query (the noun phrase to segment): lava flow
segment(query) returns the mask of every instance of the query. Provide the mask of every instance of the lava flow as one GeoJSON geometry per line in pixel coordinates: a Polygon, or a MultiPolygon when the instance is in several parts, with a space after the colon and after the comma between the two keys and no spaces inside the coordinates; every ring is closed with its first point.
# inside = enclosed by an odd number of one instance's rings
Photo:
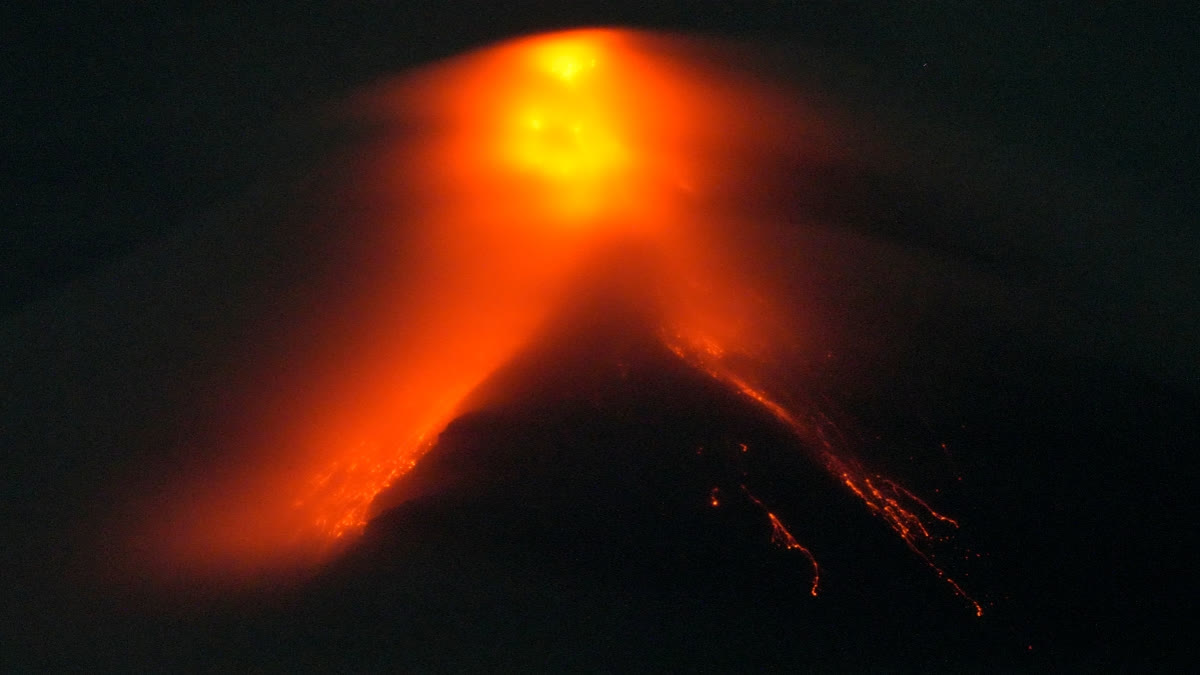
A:
{"type": "MultiPolygon", "coordinates": [[[[185,493],[195,496],[178,512],[158,519],[175,567],[269,566],[322,556],[364,527],[374,497],[416,464],[445,425],[464,410],[468,395],[516,354],[570,300],[569,285],[595,251],[630,241],[655,254],[655,284],[642,289],[660,310],[659,337],[678,357],[766,409],[818,453],[821,463],[979,613],[980,608],[935,562],[934,548],[957,524],[900,486],[865,470],[830,438],[817,410],[801,415],[778,401],[798,398],[777,366],[805,352],[806,319],[761,263],[775,244],[754,223],[760,211],[755,203],[779,161],[819,161],[834,152],[831,130],[786,94],[715,63],[705,43],[618,30],[586,30],[521,39],[436,65],[357,97],[348,108],[352,118],[384,128],[383,140],[351,165],[352,227],[395,232],[396,271],[362,304],[339,315],[337,365],[313,364],[316,375],[294,374],[285,387],[261,392],[270,411],[254,429],[225,440],[233,449],[185,493]]],[[[817,559],[758,498],[743,488],[746,497],[767,515],[776,545],[805,554],[813,569],[812,595],[817,595],[817,559]]]]}
{"type": "MultiPolygon", "coordinates": [[[[771,540],[773,544],[786,550],[795,550],[801,552],[807,559],[811,565],[813,570],[812,584],[809,592],[814,598],[818,595],[820,575],[818,563],[809,549],[799,543],[778,517],[765,506],[760,499],[755,496],[743,485],[741,490],[749,500],[766,514],[771,526],[771,540]]],[[[713,506],[717,505],[714,497],[713,506]]]]}

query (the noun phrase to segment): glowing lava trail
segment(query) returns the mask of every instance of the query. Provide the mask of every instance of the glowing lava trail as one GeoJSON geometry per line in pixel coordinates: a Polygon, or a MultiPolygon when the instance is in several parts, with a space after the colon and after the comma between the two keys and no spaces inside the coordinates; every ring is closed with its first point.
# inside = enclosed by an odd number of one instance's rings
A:
{"type": "Polygon", "coordinates": [[[742,484],[741,489],[748,499],[765,513],[772,527],[771,541],[775,545],[786,550],[793,550],[801,552],[807,559],[812,566],[813,574],[810,594],[814,597],[818,596],[819,580],[819,565],[809,549],[800,544],[774,513],[770,510],[742,484]]]}
{"type": "MultiPolygon", "coordinates": [[[[815,448],[824,467],[867,506],[872,513],[883,520],[923,562],[950,586],[954,593],[970,604],[977,616],[983,616],[982,606],[965,591],[935,560],[935,548],[950,541],[951,531],[958,528],[957,521],[934,510],[925,501],[894,481],[883,476],[870,474],[830,437],[831,423],[818,411],[814,412],[814,419],[806,423],[761,390],[747,383],[745,379],[720,365],[715,358],[720,355],[706,345],[688,352],[677,343],[668,341],[668,346],[680,357],[692,363],[715,379],[726,383],[767,410],[810,447],[815,448]]],[[[746,495],[765,511],[773,524],[782,529],[776,517],[752,495],[747,490],[746,495]]],[[[800,548],[811,558],[811,553],[799,544],[783,529],[789,543],[788,548],[800,548]]],[[[814,559],[814,596],[816,585],[816,563],[814,559]]]]}
{"type": "MultiPolygon", "coordinates": [[[[823,465],[965,599],[967,594],[936,565],[932,548],[957,524],[890,480],[868,473],[826,437],[826,425],[809,422],[776,401],[794,392],[754,385],[773,364],[801,351],[805,322],[785,292],[753,268],[774,245],[754,227],[756,190],[782,154],[790,161],[821,160],[833,153],[830,129],[790,97],[714,63],[709,45],[625,31],[589,30],[516,40],[434,66],[354,99],[350,116],[389,130],[352,165],[347,191],[355,229],[394,233],[396,271],[376,293],[339,320],[347,324],[337,366],[313,365],[319,375],[293,377],[290,396],[263,391],[265,415],[254,419],[258,426],[227,441],[237,464],[206,472],[179,513],[164,515],[155,535],[168,542],[168,565],[220,569],[224,566],[268,567],[325,556],[332,545],[363,528],[374,497],[417,462],[472,391],[514,356],[569,299],[565,294],[590,255],[626,241],[655,254],[655,285],[642,289],[660,311],[660,337],[680,358],[765,408],[820,454],[823,465]]],[[[817,594],[817,560],[758,498],[744,490],[771,522],[774,544],[803,553],[813,567],[812,595],[817,594]]]]}

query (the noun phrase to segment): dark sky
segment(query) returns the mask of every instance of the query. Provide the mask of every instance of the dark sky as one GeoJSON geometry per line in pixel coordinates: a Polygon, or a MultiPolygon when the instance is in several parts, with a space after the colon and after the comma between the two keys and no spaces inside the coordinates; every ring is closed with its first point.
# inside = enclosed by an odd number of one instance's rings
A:
{"type": "MultiPolygon", "coordinates": [[[[356,89],[413,66],[509,36],[577,25],[614,24],[750,39],[812,60],[792,73],[799,88],[818,92],[848,111],[848,119],[874,123],[917,152],[908,163],[918,174],[827,178],[838,215],[867,237],[940,253],[1048,299],[1045,307],[1070,307],[1061,329],[1034,347],[998,336],[958,364],[914,354],[893,376],[897,400],[946,372],[949,408],[918,424],[898,400],[857,401],[859,413],[900,438],[960,426],[959,443],[976,449],[965,463],[974,476],[996,475],[963,510],[976,516],[1001,562],[993,572],[1001,588],[1007,575],[1021,590],[1001,634],[1038,637],[1038,649],[1060,635],[1059,666],[1090,656],[1094,665],[1166,663],[1186,651],[1165,613],[1181,608],[1193,585],[1183,574],[1194,510],[1190,504],[1192,439],[1199,439],[1200,238],[1196,225],[1196,9],[1147,9],[1132,4],[1049,9],[1008,2],[258,2],[251,7],[181,9],[159,3],[74,3],[64,7],[4,11],[0,76],[4,191],[0,228],[1,439],[14,466],[4,474],[11,557],[27,582],[5,618],[55,615],[32,608],[71,554],[58,546],[54,529],[89,508],[110,459],[149,452],[157,429],[186,428],[188,398],[155,397],[139,385],[167,380],[214,386],[200,358],[148,363],[176,342],[217,355],[238,333],[221,326],[244,319],[231,310],[217,321],[162,309],[178,301],[160,290],[127,299],[109,315],[74,305],[76,287],[104,286],[118,268],[168,264],[173,242],[214,244],[207,233],[210,221],[303,171],[339,138],[319,135],[300,143],[320,108],[356,89]],[[193,322],[204,330],[160,340],[153,330],[125,343],[119,325],[131,315],[179,318],[164,334],[193,322]],[[65,359],[37,326],[76,326],[66,336],[65,359]]],[[[221,288],[200,288],[197,307],[234,307],[221,288]]],[[[48,600],[47,607],[68,607],[79,622],[90,610],[86,601],[48,600]]],[[[1011,335],[1026,337],[1058,323],[1038,316],[1011,335]]],[[[845,631],[872,627],[846,618],[845,631]]]]}

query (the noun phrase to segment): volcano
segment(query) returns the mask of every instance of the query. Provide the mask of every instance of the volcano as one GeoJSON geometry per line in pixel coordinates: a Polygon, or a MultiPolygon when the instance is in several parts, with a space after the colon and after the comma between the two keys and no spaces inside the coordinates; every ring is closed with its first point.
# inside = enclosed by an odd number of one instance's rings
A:
{"type": "MultiPolygon", "coordinates": [[[[38,295],[0,319],[0,494],[4,495],[0,671],[352,671],[1167,670],[1192,662],[1193,641],[1177,618],[1190,612],[1195,542],[1193,450],[1200,445],[1193,250],[1181,204],[1187,172],[1110,162],[1121,138],[1140,145],[1178,111],[1174,55],[1120,83],[1094,66],[1122,62],[1090,28],[1078,28],[1080,52],[1045,53],[1030,22],[983,11],[977,21],[1001,38],[960,39],[961,12],[945,10],[942,56],[918,54],[889,38],[901,23],[920,35],[928,17],[896,11],[866,39],[868,58],[755,39],[746,42],[641,30],[585,29],[505,40],[496,26],[400,57],[395,25],[426,26],[422,17],[376,21],[385,4],[294,13],[297,23],[250,31],[235,11],[198,33],[187,19],[161,34],[155,18],[78,26],[88,36],[199,34],[199,41],[164,56],[157,36],[140,58],[156,83],[185,78],[144,115],[136,76],[98,119],[90,95],[111,88],[88,67],[46,71],[80,119],[24,140],[41,157],[47,139],[72,134],[28,204],[65,204],[60,226],[6,277],[33,283],[64,240],[83,252],[110,226],[146,246],[73,263],[80,277],[38,295]],[[263,182],[220,207],[201,184],[197,220],[153,210],[168,191],[204,175],[235,181],[237,167],[260,166],[263,182]],[[84,173],[122,144],[115,165],[146,174],[143,200],[84,173]],[[273,127],[252,115],[285,97],[306,111],[273,127]],[[188,151],[163,164],[153,157],[215,142],[240,160],[188,151]],[[288,37],[260,52],[242,43],[258,33],[288,37]],[[343,79],[331,49],[361,68],[343,79]],[[340,33],[341,46],[297,37],[340,33]],[[1022,56],[1000,64],[988,47],[1022,56]],[[1140,127],[1115,128],[1153,108],[1140,127]]],[[[1109,37],[1134,35],[1122,19],[1109,37]]]]}

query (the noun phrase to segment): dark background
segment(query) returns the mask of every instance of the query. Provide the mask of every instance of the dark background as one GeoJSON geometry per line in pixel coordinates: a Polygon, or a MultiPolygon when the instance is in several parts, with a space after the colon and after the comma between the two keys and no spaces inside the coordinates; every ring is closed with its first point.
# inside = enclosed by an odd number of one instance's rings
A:
{"type": "MultiPolygon", "coordinates": [[[[235,609],[127,612],[58,587],[63,554],[56,533],[89,508],[104,468],[155,445],[154,429],[179,426],[173,401],[138,383],[201,379],[202,360],[141,365],[141,355],[165,354],[152,339],[121,341],[122,319],[163,304],[158,295],[121,294],[98,311],[74,298],[141,260],[169,260],[179,246],[211,241],[210,217],[320,157],[326,140],[296,143],[317,108],[385,75],[511,35],[577,25],[610,24],[706,32],[812,56],[812,67],[796,71],[797,84],[838,102],[853,120],[884,120],[912,148],[932,138],[937,149],[913,161],[932,177],[825,176],[830,212],[857,233],[954,258],[1073,311],[1061,331],[1033,312],[966,329],[949,319],[920,326],[907,338],[945,342],[935,358],[914,348],[878,388],[847,397],[841,404],[898,445],[922,448],[948,438],[963,451],[956,469],[971,482],[954,513],[974,520],[975,543],[996,560],[980,573],[999,617],[976,631],[939,592],[890,586],[869,570],[879,596],[840,595],[837,616],[790,615],[788,566],[747,553],[722,564],[762,572],[762,584],[731,585],[723,568],[702,566],[658,595],[639,593],[665,572],[637,567],[611,585],[642,609],[575,623],[564,639],[593,649],[540,661],[493,646],[479,653],[533,667],[609,668],[594,636],[607,630],[626,655],[651,654],[644,668],[712,667],[881,664],[912,668],[979,666],[1046,668],[1175,665],[1194,651],[1178,620],[1193,600],[1193,454],[1198,444],[1199,233],[1195,221],[1197,162],[1195,10],[1097,4],[1058,10],[993,3],[494,3],[290,3],[216,9],[123,2],[7,10],[3,23],[3,212],[0,217],[0,313],[4,318],[4,435],[8,578],[5,615],[16,666],[79,663],[196,665],[199,655],[223,654],[227,665],[272,659],[337,666],[339,656],[380,668],[414,645],[426,645],[417,664],[484,667],[488,664],[448,658],[455,635],[476,645],[517,618],[455,596],[423,622],[403,623],[412,639],[380,649],[401,611],[431,579],[395,580],[369,551],[334,572],[290,610],[256,607],[247,620],[235,609]],[[639,642],[613,627],[668,625],[683,614],[710,628],[639,642]],[[312,662],[288,652],[326,640],[312,662]],[[330,627],[349,622],[372,639],[353,639],[330,627]],[[693,598],[709,590],[715,604],[700,612],[693,598]],[[745,626],[774,620],[765,637],[745,626]],[[67,413],[83,413],[74,428],[60,424],[67,413]],[[721,649],[750,660],[719,660],[721,649]],[[101,344],[90,351],[56,345],[101,344]]],[[[437,551],[447,527],[469,527],[483,502],[499,528],[541,521],[473,495],[410,521],[435,524],[415,540],[437,551]]],[[[647,424],[690,430],[691,417],[635,418],[613,409],[596,424],[610,441],[647,424]]],[[[541,601],[532,582],[502,595],[529,610],[601,611],[597,600],[541,601]]],[[[718,537],[699,525],[674,543],[666,558],[710,555],[718,537]]],[[[769,424],[727,403],[716,419],[770,438],[769,424]]],[[[545,412],[544,440],[573,435],[568,411],[545,412]]],[[[625,555],[663,537],[648,520],[625,543],[625,555]]],[[[688,476],[699,469],[669,455],[649,476],[688,476]]],[[[215,354],[231,333],[216,324],[194,339],[215,354]]],[[[598,451],[595,433],[569,441],[585,458],[598,451]]],[[[223,308],[219,286],[196,299],[199,308],[223,308]]],[[[858,554],[903,561],[882,542],[858,554]]],[[[436,569],[446,561],[419,549],[405,554],[436,569]]],[[[714,531],[752,538],[735,518],[714,531]]],[[[477,578],[509,578],[511,570],[482,567],[477,578]]],[[[616,564],[566,568],[603,576],[616,564]]],[[[940,484],[909,465],[915,483],[940,484]]],[[[780,496],[801,514],[801,496],[780,496]]],[[[242,253],[248,260],[282,240],[242,253]]],[[[836,526],[812,535],[834,541],[836,526]]],[[[510,626],[510,642],[528,637],[510,626]]]]}

